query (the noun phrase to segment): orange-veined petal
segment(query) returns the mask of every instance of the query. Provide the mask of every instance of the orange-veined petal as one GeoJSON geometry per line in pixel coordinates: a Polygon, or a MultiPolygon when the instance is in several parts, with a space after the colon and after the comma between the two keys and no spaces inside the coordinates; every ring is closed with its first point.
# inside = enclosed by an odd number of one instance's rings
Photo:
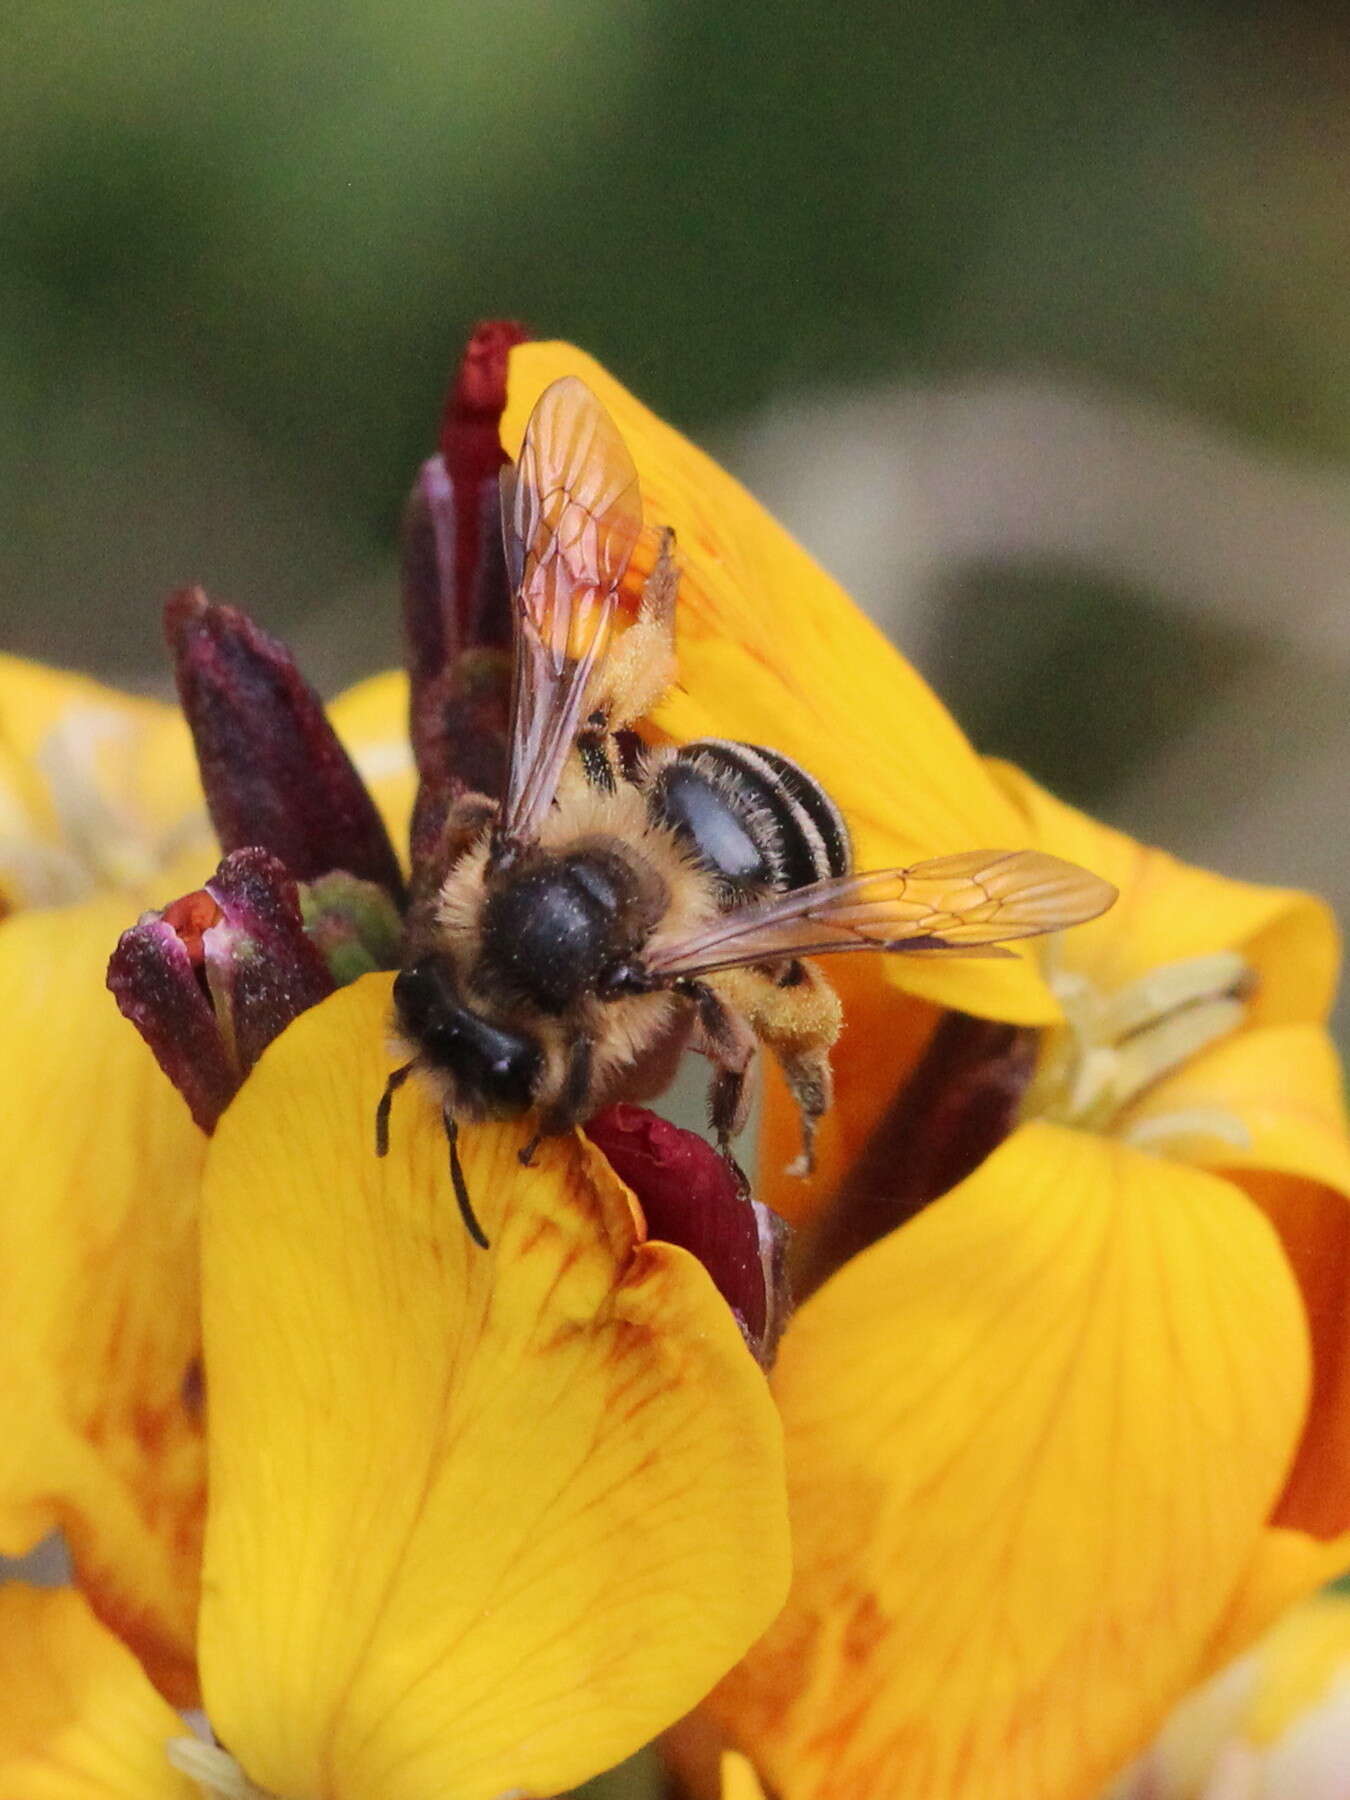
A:
{"type": "MultiPolygon", "coordinates": [[[[634,580],[652,568],[659,527],[674,527],[682,575],[678,619],[679,686],[657,713],[657,723],[678,740],[713,734],[764,744],[798,759],[836,799],[854,833],[858,867],[887,868],[958,850],[1024,847],[1027,828],[931,690],[839,587],[729,474],[648,410],[586,354],[562,343],[527,343],[512,349],[502,441],[516,455],[527,418],[543,389],[560,376],[577,375],[592,389],[616,423],[639,470],[646,524],[633,565],[634,580]]],[[[878,979],[986,1016],[1036,1024],[1058,1016],[1033,966],[1020,955],[1005,962],[879,959],[878,979]]]]}
{"type": "Polygon", "coordinates": [[[0,1791],[7,1800],[200,1800],[200,1790],[170,1767],[164,1746],[186,1733],[181,1718],[155,1691],[129,1650],[97,1621],[81,1596],[71,1589],[39,1589],[12,1582],[0,1587],[0,1791]]]}
{"type": "Polygon", "coordinates": [[[1058,800],[1015,766],[990,760],[987,765],[1023,813],[1023,837],[1036,847],[1079,863],[1115,884],[1121,895],[1110,912],[1056,940],[1066,968],[1090,977],[1104,991],[1121,988],[1140,975],[1167,964],[1221,950],[1238,950],[1254,969],[1258,983],[1249,1008],[1250,1022],[1264,1024],[1324,1020],[1333,998],[1340,956],[1336,923],[1324,902],[1309,894],[1237,881],[1179,860],[1164,851],[1140,843],[1058,800]]]}
{"type": "Polygon", "coordinates": [[[1264,1621],[1350,1566],[1350,1161],[1340,1065],[1331,1041],[1322,1028],[1308,1024],[1248,1028],[1215,1045],[1161,1083],[1145,1103],[1131,1111],[1130,1121],[1207,1110],[1224,1113],[1244,1126],[1250,1139],[1245,1147],[1201,1137],[1169,1141],[1167,1153],[1217,1167],[1249,1193],[1275,1225],[1303,1295],[1313,1347],[1313,1394],[1297,1458],[1274,1518],[1274,1526],[1306,1537],[1305,1545],[1279,1542],[1254,1576],[1251,1603],[1242,1603],[1246,1638],[1264,1621]]]}
{"type": "Polygon", "coordinates": [[[0,1119],[0,1314],[0,1552],[22,1554],[56,1525],[63,1527],[95,1606],[135,1647],[167,1692],[186,1699],[193,1693],[192,1653],[204,1459],[193,1386],[199,1342],[196,1219],[204,1140],[138,1035],[118,1012],[102,983],[108,952],[126,918],[127,897],[108,894],[65,908],[21,914],[0,925],[0,1030],[5,1036],[5,1107],[0,1119]]]}
{"type": "Polygon", "coordinates": [[[785,1335],[773,1384],[785,1422],[796,1576],[786,1612],[713,1699],[720,1718],[784,1800],[1085,1800],[1137,1748],[1192,1679],[1285,1478],[1307,1405],[1308,1345],[1299,1298],[1274,1231],[1231,1184],[1082,1133],[1037,1124],[1020,1128],[967,1182],[846,1266],[802,1308],[785,1335]]]}
{"type": "Polygon", "coordinates": [[[1247,1191],[1275,1226],[1300,1289],[1311,1336],[1313,1380],[1308,1414],[1294,1463],[1267,1528],[1259,1536],[1226,1613],[1203,1659],[1201,1673],[1211,1673],[1241,1654],[1286,1611],[1350,1568],[1350,1214],[1344,1192],[1298,1175],[1239,1168],[1230,1177],[1247,1191]]]}
{"type": "Polygon", "coordinates": [[[299,1018],[269,1050],[222,1121],[209,1151],[203,1245],[212,1495],[201,1632],[203,1684],[212,1725],[257,1783],[278,1793],[392,1800],[489,1800],[511,1789],[553,1794],[622,1758],[698,1699],[773,1616],[786,1585],[787,1557],[779,1429],[763,1379],[702,1267],[671,1245],[639,1242],[630,1199],[597,1152],[575,1139],[548,1141],[528,1171],[517,1161],[524,1130],[467,1126],[460,1139],[469,1189],[493,1247],[485,1253],[469,1239],[455,1207],[436,1109],[412,1088],[399,1097],[387,1160],[374,1156],[371,1118],[387,1073],[388,980],[371,976],[299,1018]]]}

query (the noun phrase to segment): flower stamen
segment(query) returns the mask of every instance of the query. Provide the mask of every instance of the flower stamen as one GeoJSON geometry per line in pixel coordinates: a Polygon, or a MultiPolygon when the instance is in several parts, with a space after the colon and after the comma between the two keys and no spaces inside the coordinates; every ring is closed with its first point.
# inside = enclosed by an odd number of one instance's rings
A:
{"type": "Polygon", "coordinates": [[[194,1736],[170,1739],[165,1746],[166,1757],[171,1766],[197,1784],[206,1795],[226,1800],[273,1800],[266,1791],[252,1783],[236,1760],[225,1749],[194,1736]]]}
{"type": "Polygon", "coordinates": [[[1189,958],[1154,968],[1114,992],[1105,992],[1081,974],[1050,963],[1046,976],[1064,1011],[1064,1026],[1047,1035],[1038,1070],[1027,1094],[1022,1114],[1114,1135],[1150,1150],[1181,1137],[1206,1136],[1247,1148],[1251,1140],[1243,1121],[1219,1108],[1196,1107],[1131,1122],[1124,1115],[1163,1080],[1242,1025],[1254,982],[1250,967],[1238,953],[1225,951],[1189,958]]]}

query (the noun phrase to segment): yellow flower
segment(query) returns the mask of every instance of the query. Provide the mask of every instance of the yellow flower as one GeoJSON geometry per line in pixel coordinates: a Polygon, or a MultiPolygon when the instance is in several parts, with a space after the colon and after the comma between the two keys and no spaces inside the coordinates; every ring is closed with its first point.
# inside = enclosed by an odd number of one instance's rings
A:
{"type": "MultiPolygon", "coordinates": [[[[215,1730],[255,1785],[283,1796],[475,1797],[556,1792],[623,1757],[693,1702],[774,1613],[787,1577],[778,1432],[762,1377],[706,1273],[687,1251],[644,1241],[631,1198],[596,1151],[569,1141],[545,1145],[534,1169],[519,1166],[520,1131],[484,1127],[465,1137],[465,1168],[494,1247],[480,1252],[447,1202],[443,1139],[433,1106],[409,1095],[395,1157],[372,1156],[369,1123],[387,1070],[383,1044],[388,978],[371,976],[300,1017],[266,1054],[210,1142],[204,1191],[203,1250],[211,1483],[200,1638],[204,1703],[215,1730]]],[[[1,1642],[15,1682],[66,1681],[67,1729],[144,1769],[143,1743],[183,1734],[134,1667],[64,1599],[49,1639],[1,1642]],[[70,1694],[81,1659],[101,1673],[70,1694]]],[[[29,1772],[55,1753],[49,1737],[0,1716],[0,1790],[11,1800],[46,1792],[29,1772]]],[[[182,1791],[165,1761],[145,1794],[182,1791]]]]}
{"type": "Polygon", "coordinates": [[[204,1469],[199,1424],[184,1388],[197,1355],[195,1210],[203,1144],[176,1095],[101,990],[109,943],[164,880],[174,892],[214,861],[185,726],[173,708],[123,697],[94,682],[0,658],[0,1016],[7,1039],[0,1189],[6,1195],[0,1275],[6,1329],[0,1346],[0,1552],[21,1555],[55,1527],[64,1529],[79,1573],[100,1611],[135,1643],[166,1688],[186,1698],[204,1469]]]}
{"type": "MultiPolygon", "coordinates": [[[[449,1203],[438,1117],[411,1094],[400,1112],[398,1156],[374,1158],[370,1122],[386,1073],[387,976],[358,983],[296,1021],[252,1075],[208,1146],[97,980],[118,902],[58,913],[79,975],[60,998],[72,1029],[114,1019],[98,1087],[68,1044],[63,1062],[32,1055],[34,1085],[85,1111],[101,1146],[126,1138],[121,1184],[141,1209],[118,1222],[126,1242],[96,1288],[69,1227],[90,1180],[89,1146],[42,1119],[37,1145],[51,1171],[41,1233],[19,1241],[43,1328],[14,1300],[9,1350],[24,1361],[6,1395],[39,1469],[0,1464],[18,1550],[55,1522],[72,1534],[82,1585],[172,1698],[192,1698],[199,1650],[206,1707],[250,1778],[281,1794],[421,1795],[554,1791],[622,1757],[699,1697],[772,1615],[787,1582],[779,1432],[766,1389],[727,1307],[694,1257],[670,1244],[644,1243],[640,1213],[601,1155],[581,1143],[549,1144],[529,1172],[518,1164],[519,1132],[474,1131],[463,1158],[494,1246],[480,1253],[449,1203]],[[202,1488],[195,1269],[200,1195],[212,1494],[199,1632],[195,1627],[202,1488]],[[187,1153],[171,1166],[145,1156],[145,1106],[171,1121],[187,1153]],[[120,1116],[126,1069],[145,1079],[133,1112],[120,1116]],[[152,1443],[149,1406],[160,1388],[167,1418],[152,1443]],[[102,1408],[92,1421],[72,1411],[81,1397],[102,1408]]],[[[5,1592],[19,1638],[2,1643],[17,1701],[0,1719],[0,1792],[46,1795],[51,1763],[79,1763],[87,1791],[184,1791],[162,1750],[183,1728],[131,1660],[73,1599],[5,1592]]],[[[376,742],[401,682],[339,706],[376,742]]],[[[0,956],[30,917],[0,926],[0,956]]],[[[7,1229],[28,1230],[27,1209],[9,1208],[7,1229]]],[[[32,1146],[14,1190],[32,1184],[32,1146]]]]}
{"type": "Polygon", "coordinates": [[[1177,1706],[1153,1744],[1126,1774],[1111,1786],[1105,1800],[1343,1800],[1350,1788],[1350,1597],[1334,1592],[1296,1607],[1245,1656],[1177,1706]]]}
{"type": "MultiPolygon", "coordinates": [[[[655,715],[656,724],[677,741],[712,735],[765,744],[801,761],[833,797],[849,822],[859,869],[902,866],[947,852],[1022,845],[1026,833],[1017,809],[982,764],[938,698],[834,582],[727,472],[642,405],[590,357],[564,343],[525,343],[513,349],[501,441],[514,457],[535,401],[552,381],[570,375],[584,380],[614,419],[639,471],[645,523],[626,586],[635,595],[654,562],[660,528],[674,528],[681,573],[677,635],[679,685],[655,715]]],[[[1033,959],[1019,953],[1005,961],[973,962],[894,958],[872,969],[869,977],[989,1017],[1039,1024],[1058,1016],[1033,959]]]]}
{"type": "MultiPolygon", "coordinates": [[[[1178,1695],[1252,1639],[1278,1610],[1350,1563],[1350,1418],[1343,1397],[1350,1158],[1337,1062],[1324,1029],[1338,955],[1327,911],[1306,896],[1230,882],[1140,846],[1058,803],[1013,769],[992,769],[1036,846],[1080,860],[1121,887],[1113,913],[1056,941],[1046,961],[1066,1022],[1045,1035],[1017,1128],[957,1186],[913,1217],[896,1203],[888,1235],[880,1219],[912,1173],[888,1048],[893,1033],[903,1081],[932,1030],[932,1013],[902,1019],[880,986],[854,991],[846,1033],[860,1046],[841,1159],[866,1160],[871,1194],[843,1185],[841,1206],[872,1205],[871,1242],[800,1308],[783,1341],[774,1384],[786,1431],[796,1574],[785,1614],[714,1699],[717,1714],[783,1800],[1086,1798],[1146,1739],[1178,1695]]],[[[766,1156],[782,1154],[782,1097],[771,1093],[766,1156]]]]}
{"type": "MultiPolygon", "coordinates": [[[[734,483],[573,349],[531,344],[513,350],[503,441],[511,452],[544,385],[578,373],[612,413],[639,467],[648,523],[631,581],[651,568],[657,527],[674,526],[681,555],[681,687],[656,720],[670,736],[742,736],[799,757],[850,818],[861,865],[896,866],[949,850],[1039,844],[1161,898],[1096,927],[1082,966],[1019,954],[999,963],[842,957],[841,1096],[797,1211],[816,1212],[930,1046],[940,1007],[1046,1032],[1032,1118],[945,1198],[853,1259],[804,1306],[789,1331],[774,1389],[786,1431],[797,1574],[786,1611],[717,1695],[716,1710],[781,1800],[941,1796],[941,1800],[1086,1800],[1212,1660],[1339,1557],[1343,1491],[1334,1475],[1339,1271],[1295,1268],[1308,1239],[1338,1248],[1346,1148],[1319,1023],[1335,967],[1329,924],[1313,903],[1202,878],[1197,889],[977,759],[937,700],[836,587],[734,483]],[[1271,1115],[1252,1101],[1253,1064],[1207,1089],[1192,1078],[1246,1035],[1307,1028],[1271,1115]],[[1180,985],[1130,994],[1154,1061],[1141,1085],[1101,995],[1177,962],[1180,985]],[[1173,1032],[1171,1012],[1196,1005],[1229,1036],[1173,1032]]],[[[673,1245],[648,1243],[629,1194],[584,1140],[550,1143],[527,1172],[507,1127],[465,1133],[465,1170],[492,1247],[478,1252],[448,1204],[443,1142],[424,1100],[403,1096],[393,1157],[371,1156],[370,1120],[385,1074],[386,977],[371,976],[302,1014],[264,1054],[204,1149],[202,1250],[211,1491],[199,1633],[169,1634],[186,1669],[199,1648],[204,1704],[227,1750],[174,1754],[223,1791],[402,1800],[555,1792],[620,1757],[697,1699],[774,1616],[786,1579],[777,1425],[764,1386],[704,1268],[673,1245]]],[[[0,1793],[49,1800],[54,1760],[82,1772],[70,1793],[183,1793],[167,1763],[145,1758],[177,1725],[79,1601],[6,1597],[27,1638],[0,1636],[0,1675],[33,1706],[0,1713],[0,1793]]],[[[752,1800],[760,1777],[742,1758],[721,1771],[726,1794],[752,1800]]],[[[771,1082],[765,1139],[776,1165],[784,1096],[771,1082]]],[[[52,1149],[67,1189],[76,1162],[52,1149]]]]}
{"type": "MultiPolygon", "coordinates": [[[[23,1555],[54,1528],[63,1530],[80,1579],[100,1614],[132,1644],[167,1693],[186,1701],[196,1694],[193,1647],[205,1469],[200,1414],[197,1210],[205,1141],[142,1042],[113,1008],[103,983],[110,946],[143,906],[198,885],[217,860],[185,722],[176,707],[123,695],[85,678],[0,656],[0,1016],[4,1020],[6,1105],[0,1130],[0,1188],[11,1200],[0,1216],[0,1301],[8,1324],[0,1348],[0,1554],[23,1555]]],[[[401,678],[382,677],[356,688],[333,708],[392,818],[407,820],[412,769],[401,719],[407,689],[401,678]]]]}
{"type": "MultiPolygon", "coordinates": [[[[73,1034],[96,1015],[113,1023],[101,1087],[72,1055],[70,1077],[35,1055],[32,1081],[125,1147],[123,1181],[143,1206],[100,1301],[118,1327],[155,1328],[154,1355],[130,1359],[119,1430],[131,1440],[158,1383],[190,1487],[162,1468],[116,1466],[139,1537],[79,1472],[51,1459],[42,1522],[96,1533],[108,1574],[79,1556],[81,1586],[173,1700],[200,1698],[229,1755],[174,1751],[178,1762],[225,1791],[397,1797],[556,1792],[623,1757],[697,1701],[768,1623],[787,1589],[780,1427],[765,1385],[728,1307],[693,1254],[647,1237],[642,1212],[603,1156],[580,1139],[550,1142],[522,1169],[523,1129],[483,1127],[465,1135],[463,1169],[492,1248],[473,1245],[453,1208],[438,1115],[413,1091],[400,1097],[393,1156],[373,1155],[371,1120],[387,1074],[388,977],[360,981],[295,1019],[255,1066],[207,1144],[91,973],[117,934],[101,917],[96,954],[82,918],[61,921],[89,952],[61,1003],[73,1034]],[[165,1169],[136,1159],[147,1108],[122,1104],[121,1070],[132,1068],[172,1119],[186,1154],[165,1169]],[[202,1444],[197,1296],[203,1309],[210,1500],[197,1609],[202,1444]],[[203,1271],[181,1267],[167,1291],[158,1258],[166,1218],[203,1271]]],[[[183,1792],[162,1748],[182,1727],[81,1601],[10,1591],[14,1635],[0,1649],[18,1704],[0,1716],[0,1792],[47,1794],[53,1769],[80,1770],[69,1791],[183,1792]]],[[[33,1392],[107,1397],[117,1343],[85,1341],[84,1320],[52,1302],[47,1337],[23,1341],[33,1392]]],[[[34,1248],[67,1303],[81,1250],[66,1228],[89,1187],[89,1147],[42,1121],[52,1200],[34,1248]]],[[[348,700],[366,745],[395,745],[388,706],[407,692],[392,680],[348,700]]],[[[64,1423],[87,1461],[100,1462],[110,1434],[81,1416],[64,1423]]],[[[203,637],[198,673],[230,683],[229,649],[203,637]]],[[[203,879],[173,871],[121,910],[203,879]]],[[[191,595],[175,605],[185,630],[216,629],[191,595]]],[[[0,1490],[19,1516],[25,1471],[15,1466],[0,1490]]],[[[404,751],[399,807],[412,801],[404,751]]]]}
{"type": "Polygon", "coordinates": [[[180,856],[209,858],[212,847],[185,724],[175,707],[122,695],[82,676],[54,671],[0,654],[0,916],[27,908],[59,906],[104,890],[141,895],[151,890],[180,856]]]}

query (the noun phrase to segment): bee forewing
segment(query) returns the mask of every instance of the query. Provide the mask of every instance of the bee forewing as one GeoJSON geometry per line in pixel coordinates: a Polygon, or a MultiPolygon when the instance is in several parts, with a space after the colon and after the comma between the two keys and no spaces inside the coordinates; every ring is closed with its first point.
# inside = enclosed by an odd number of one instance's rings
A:
{"type": "Polygon", "coordinates": [[[608,626],[608,606],[632,555],[643,522],[637,471],[616,426],[588,388],[577,377],[566,377],[547,387],[531,415],[514,478],[509,528],[517,543],[521,610],[559,665],[590,655],[608,626]]]}
{"type": "Polygon", "coordinates": [[[990,852],[969,852],[930,860],[897,873],[905,885],[905,900],[927,903],[935,916],[933,926],[950,942],[972,944],[995,943],[1040,934],[1084,923],[1104,913],[1118,897],[1116,887],[1077,865],[1040,851],[990,852]]]}
{"type": "Polygon", "coordinates": [[[553,798],[577,731],[588,687],[609,649],[616,595],[641,529],[642,513],[637,471],[617,428],[591,391],[576,377],[566,377],[547,388],[532,411],[516,468],[502,479],[503,525],[508,566],[516,582],[516,644],[509,765],[501,821],[503,835],[518,842],[533,837],[553,798]]]}
{"type": "Polygon", "coordinates": [[[860,874],[822,882],[730,911],[680,940],[656,945],[646,959],[652,971],[673,977],[691,977],[719,969],[784,958],[869,950],[923,954],[977,954],[1003,943],[1082,923],[1106,911],[1117,895],[1112,885],[1074,865],[1040,852],[983,851],[938,858],[903,869],[860,874]]]}

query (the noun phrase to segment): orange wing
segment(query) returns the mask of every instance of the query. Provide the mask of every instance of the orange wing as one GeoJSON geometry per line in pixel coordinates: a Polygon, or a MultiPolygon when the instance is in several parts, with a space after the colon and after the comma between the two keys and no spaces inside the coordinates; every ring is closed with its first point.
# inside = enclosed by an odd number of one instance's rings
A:
{"type": "Polygon", "coordinates": [[[533,839],[552,800],[579,726],[587,688],[609,649],[617,593],[643,523],[637,471],[615,424],[583,382],[568,376],[548,386],[532,411],[516,468],[503,472],[503,525],[508,567],[515,585],[515,649],[509,763],[498,840],[517,844],[533,839]]]}
{"type": "Polygon", "coordinates": [[[734,909],[678,940],[653,945],[645,960],[649,970],[672,979],[691,978],[725,968],[789,958],[868,950],[916,954],[999,955],[998,944],[1086,922],[1108,909],[1118,894],[1112,885],[1073,864],[1039,851],[983,851],[944,856],[901,869],[841,877],[734,909]]]}

